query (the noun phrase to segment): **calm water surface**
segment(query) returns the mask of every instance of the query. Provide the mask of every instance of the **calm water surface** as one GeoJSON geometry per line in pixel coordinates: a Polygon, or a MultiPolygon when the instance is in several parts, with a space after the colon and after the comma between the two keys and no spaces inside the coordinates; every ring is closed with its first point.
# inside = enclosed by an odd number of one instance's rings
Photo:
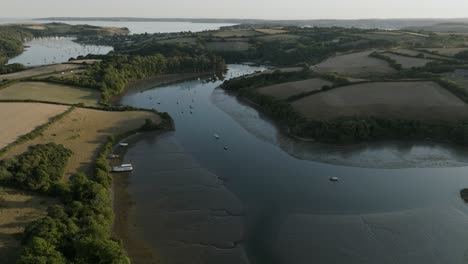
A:
{"type": "MultiPolygon", "coordinates": [[[[292,155],[282,149],[281,143],[285,139],[272,124],[254,109],[239,102],[233,97],[216,88],[221,82],[205,83],[196,80],[129,94],[122,99],[123,104],[169,112],[175,121],[176,131],[163,136],[137,142],[130,147],[126,159],[134,164],[136,169],[131,177],[129,190],[135,201],[136,221],[148,234],[160,220],[150,213],[163,205],[156,183],[160,174],[150,169],[168,166],[167,160],[161,159],[161,147],[169,153],[183,153],[191,157],[194,163],[224,180],[224,185],[238,197],[243,207],[243,220],[245,231],[241,243],[245,248],[252,263],[465,263],[468,246],[468,220],[466,207],[458,194],[461,189],[468,186],[468,170],[460,152],[455,153],[446,147],[420,144],[403,148],[382,145],[365,147],[356,151],[348,150],[340,156],[342,160],[365,160],[379,155],[383,161],[389,152],[400,160],[410,159],[413,164],[419,159],[437,160],[437,156],[443,156],[447,163],[439,164],[434,168],[411,168],[389,169],[367,168],[329,164],[333,159],[325,158],[320,162],[296,158],[309,151],[309,158],[320,157],[320,151],[329,156],[340,155],[335,147],[331,154],[322,147],[301,149],[301,155],[292,155]],[[329,181],[332,176],[340,177],[340,181],[334,184],[329,181]],[[215,133],[221,137],[217,140],[213,137],[215,133]],[[177,147],[171,152],[169,145],[177,147]]],[[[228,77],[241,75],[263,68],[240,65],[230,65],[228,77]]],[[[156,233],[152,233],[151,237],[146,237],[150,244],[156,233]]],[[[217,263],[214,257],[210,263],[217,263]]]]}
{"type": "Polygon", "coordinates": [[[25,43],[26,48],[24,52],[18,56],[9,60],[8,64],[16,63],[20,63],[26,66],[34,66],[59,63],[67,62],[71,58],[75,58],[80,55],[97,54],[106,54],[114,49],[108,46],[84,45],[75,43],[72,38],[61,38],[57,39],[53,38],[41,38],[39,39],[34,39],[25,43]]]}
{"type": "MultiPolygon", "coordinates": [[[[106,54],[114,48],[106,46],[83,45],[73,42],[71,38],[64,38],[58,39],[48,38],[46,39],[35,39],[26,43],[27,48],[22,54],[10,60],[9,63],[20,63],[29,66],[35,66],[49,64],[67,62],[71,57],[75,58],[80,55],[97,54],[106,54]]],[[[98,21],[38,21],[25,18],[0,18],[0,24],[19,23],[42,23],[61,22],[74,25],[86,24],[90,25],[99,26],[128,27],[131,34],[152,33],[163,33],[189,31],[196,32],[219,29],[220,27],[233,25],[234,24],[216,23],[200,23],[178,22],[120,22],[98,21]]]]}
{"type": "Polygon", "coordinates": [[[125,27],[129,29],[131,34],[135,34],[150,33],[148,34],[157,33],[184,32],[186,31],[199,32],[207,30],[215,30],[225,26],[231,26],[235,24],[219,23],[201,23],[179,22],[137,22],[115,21],[116,22],[108,21],[55,21],[41,20],[41,21],[24,18],[0,18],[0,24],[17,23],[46,23],[59,22],[74,25],[82,25],[84,24],[98,26],[125,27]]]}

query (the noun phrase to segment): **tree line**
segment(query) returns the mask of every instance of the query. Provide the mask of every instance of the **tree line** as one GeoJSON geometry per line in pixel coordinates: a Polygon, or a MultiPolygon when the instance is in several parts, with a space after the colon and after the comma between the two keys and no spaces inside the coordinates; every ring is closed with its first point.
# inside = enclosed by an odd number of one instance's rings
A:
{"type": "Polygon", "coordinates": [[[53,77],[46,79],[47,81],[99,89],[101,92],[101,103],[107,103],[110,98],[121,93],[130,81],[151,77],[163,74],[180,73],[192,73],[215,72],[223,71],[227,68],[222,58],[215,56],[179,56],[167,57],[160,54],[149,56],[138,56],[115,54],[107,56],[103,61],[89,65],[84,73],[73,78],[67,78],[53,77]]]}

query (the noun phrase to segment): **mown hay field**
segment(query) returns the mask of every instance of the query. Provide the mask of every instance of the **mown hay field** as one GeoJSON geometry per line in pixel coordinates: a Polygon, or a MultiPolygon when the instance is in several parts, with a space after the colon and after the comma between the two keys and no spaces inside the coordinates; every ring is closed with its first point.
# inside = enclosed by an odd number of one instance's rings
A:
{"type": "Polygon", "coordinates": [[[246,42],[232,41],[234,42],[210,42],[206,43],[206,47],[210,50],[215,51],[232,51],[237,52],[242,51],[246,51],[250,48],[250,44],[246,42]]]}
{"type": "Polygon", "coordinates": [[[439,54],[444,56],[448,56],[452,57],[463,51],[467,51],[468,49],[468,48],[429,48],[425,50],[428,50],[432,52],[435,52],[439,54]]]}
{"type": "Polygon", "coordinates": [[[71,150],[73,154],[68,163],[65,172],[66,178],[78,172],[90,173],[91,166],[96,159],[99,149],[106,141],[108,136],[121,134],[138,129],[144,124],[146,119],[150,119],[157,123],[161,121],[156,113],[139,111],[115,112],[102,111],[82,108],[76,108],[59,121],[53,124],[39,137],[33,140],[26,142],[15,147],[7,153],[6,157],[13,157],[26,151],[29,146],[51,142],[62,145],[71,150]]]}
{"type": "Polygon", "coordinates": [[[434,82],[424,81],[420,82],[376,82],[359,84],[338,88],[306,97],[293,102],[292,106],[301,114],[310,119],[326,120],[340,117],[365,116],[372,116],[392,119],[390,118],[413,120],[427,120],[448,122],[451,121],[468,120],[468,106],[462,101],[454,95],[434,82]]]}
{"type": "Polygon", "coordinates": [[[433,61],[428,59],[418,58],[411,57],[398,55],[390,53],[384,53],[382,54],[394,60],[399,64],[405,69],[409,69],[413,68],[422,67],[433,61]]]}
{"type": "Polygon", "coordinates": [[[317,78],[305,80],[300,81],[290,82],[263,87],[258,89],[258,92],[262,94],[271,96],[283,100],[288,98],[292,96],[299,95],[305,93],[317,91],[321,90],[323,86],[328,85],[326,86],[331,86],[332,84],[331,82],[317,78]]]}
{"type": "Polygon", "coordinates": [[[235,37],[250,37],[260,35],[262,34],[254,30],[248,29],[234,29],[232,30],[217,31],[211,35],[214,35],[212,36],[224,38],[235,37]]]}
{"type": "Polygon", "coordinates": [[[3,80],[7,80],[20,79],[38,76],[41,75],[50,74],[54,73],[69,72],[77,69],[83,66],[79,64],[53,64],[55,65],[50,65],[33,68],[23,71],[7,74],[0,75],[0,81],[3,80]]]}
{"type": "Polygon", "coordinates": [[[314,66],[312,66],[312,70],[321,73],[336,73],[341,75],[345,75],[353,77],[364,77],[368,76],[372,74],[390,74],[395,72],[395,70],[389,66],[387,62],[368,56],[374,51],[363,51],[365,52],[360,52],[341,55],[330,58],[314,66]]]}
{"type": "Polygon", "coordinates": [[[0,100],[32,100],[61,103],[70,104],[77,104],[81,103],[87,106],[97,106],[100,96],[100,92],[97,90],[64,85],[41,82],[20,82],[11,85],[3,89],[0,89],[0,100]]]}
{"type": "Polygon", "coordinates": [[[34,103],[0,103],[0,120],[2,120],[0,127],[0,149],[17,140],[17,138],[30,132],[35,129],[35,128],[48,122],[51,118],[64,112],[70,107],[66,106],[46,104],[34,103]]]}
{"type": "Polygon", "coordinates": [[[36,195],[33,196],[14,189],[4,187],[0,187],[0,257],[1,263],[14,263],[16,254],[21,245],[21,236],[26,226],[32,222],[46,215],[46,208],[54,203],[52,199],[36,195]]]}
{"type": "Polygon", "coordinates": [[[276,34],[283,34],[288,32],[289,31],[281,28],[257,28],[259,29],[255,29],[255,31],[265,34],[271,35],[276,34]]]}

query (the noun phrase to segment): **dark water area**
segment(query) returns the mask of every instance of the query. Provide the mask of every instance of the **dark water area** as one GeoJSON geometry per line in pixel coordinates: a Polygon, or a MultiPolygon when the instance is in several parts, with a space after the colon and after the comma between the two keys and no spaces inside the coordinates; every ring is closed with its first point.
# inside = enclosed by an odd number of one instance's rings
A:
{"type": "MultiPolygon", "coordinates": [[[[130,177],[129,192],[134,200],[135,212],[134,220],[139,234],[165,258],[168,263],[258,263],[465,263],[468,250],[468,211],[459,194],[460,190],[468,186],[468,172],[464,150],[456,150],[442,145],[421,143],[402,147],[396,144],[384,144],[360,146],[355,151],[350,147],[330,147],[294,142],[286,138],[270,121],[248,105],[219,89],[220,81],[210,83],[195,80],[128,94],[122,100],[122,104],[168,112],[174,118],[176,130],[159,136],[146,135],[143,139],[131,144],[124,160],[134,163],[135,170],[130,177]],[[329,182],[329,177],[339,177],[338,183],[329,182]],[[305,146],[295,153],[301,144],[305,146]]],[[[228,78],[246,74],[264,68],[231,64],[228,78]]]]}

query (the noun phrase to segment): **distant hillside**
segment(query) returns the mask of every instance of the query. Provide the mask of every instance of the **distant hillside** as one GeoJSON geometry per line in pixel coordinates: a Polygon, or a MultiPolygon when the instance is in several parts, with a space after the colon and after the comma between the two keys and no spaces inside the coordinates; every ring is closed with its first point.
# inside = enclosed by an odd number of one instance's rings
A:
{"type": "Polygon", "coordinates": [[[432,25],[415,27],[410,27],[406,28],[407,30],[418,31],[430,31],[434,32],[455,33],[468,33],[468,23],[450,22],[446,23],[441,23],[432,25]]]}
{"type": "Polygon", "coordinates": [[[332,19],[326,20],[273,20],[251,19],[224,19],[202,18],[197,19],[191,18],[146,18],[124,17],[57,17],[49,17],[36,19],[37,20],[68,21],[115,21],[138,22],[181,22],[204,23],[222,23],[245,24],[270,24],[298,26],[313,26],[330,27],[334,26],[352,28],[350,27],[361,28],[397,29],[412,27],[420,27],[429,26],[442,23],[468,23],[468,18],[458,19],[368,19],[346,20],[336,20],[332,19]]]}

